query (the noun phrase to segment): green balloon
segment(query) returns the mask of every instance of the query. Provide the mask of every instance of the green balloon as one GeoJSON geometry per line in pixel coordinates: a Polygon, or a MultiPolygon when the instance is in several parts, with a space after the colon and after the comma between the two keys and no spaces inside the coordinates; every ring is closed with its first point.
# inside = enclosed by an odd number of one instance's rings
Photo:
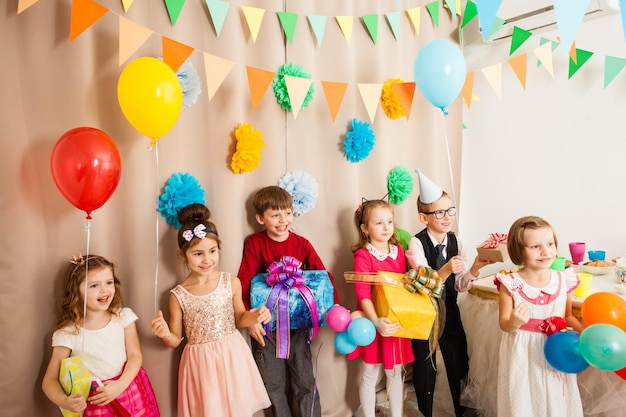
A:
{"type": "Polygon", "coordinates": [[[598,369],[608,371],[615,371],[626,367],[626,333],[620,328],[610,324],[601,323],[591,325],[584,329],[580,335],[579,342],[580,353],[587,362],[598,369]]]}

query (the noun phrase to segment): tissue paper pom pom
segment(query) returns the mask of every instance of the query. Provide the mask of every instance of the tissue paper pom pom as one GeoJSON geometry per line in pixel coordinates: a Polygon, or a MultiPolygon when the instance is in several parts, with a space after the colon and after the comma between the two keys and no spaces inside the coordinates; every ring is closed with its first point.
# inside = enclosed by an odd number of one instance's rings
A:
{"type": "Polygon", "coordinates": [[[254,129],[250,123],[242,123],[236,128],[234,133],[237,141],[236,150],[232,158],[231,167],[235,174],[239,174],[252,171],[259,166],[262,153],[261,148],[265,146],[261,132],[254,129]]]}
{"type": "Polygon", "coordinates": [[[352,119],[352,131],[347,132],[344,142],[344,151],[347,159],[351,162],[358,162],[366,158],[370,154],[375,142],[375,138],[373,130],[370,124],[356,119],[352,119]]]}
{"type": "Polygon", "coordinates": [[[191,62],[186,61],[179,69],[176,74],[182,87],[183,97],[183,108],[185,109],[190,107],[197,102],[198,98],[202,91],[199,77],[195,68],[191,62]]]}
{"type": "MultiPolygon", "coordinates": [[[[294,76],[297,77],[311,79],[311,76],[304,68],[297,64],[290,63],[286,63],[281,65],[275,74],[272,83],[274,94],[281,108],[289,112],[292,111],[292,108],[288,93],[284,75],[294,76]]],[[[312,99],[314,90],[313,84],[312,82],[302,104],[301,109],[306,108],[312,99]]]]}
{"type": "Polygon", "coordinates": [[[397,84],[405,82],[401,79],[388,79],[383,85],[381,96],[381,105],[385,113],[388,117],[392,119],[396,119],[405,115],[405,114],[398,96],[393,87],[393,84],[397,84]]]}
{"type": "Polygon", "coordinates": [[[170,225],[180,228],[181,224],[178,220],[178,213],[182,208],[194,203],[205,204],[205,193],[197,179],[188,173],[174,173],[169,179],[162,194],[159,197],[158,206],[158,210],[170,225]]]}
{"type": "Polygon", "coordinates": [[[293,199],[293,211],[295,216],[299,216],[306,213],[315,207],[318,196],[318,184],[311,175],[303,171],[293,171],[295,172],[285,174],[279,181],[278,186],[289,192],[293,199]]]}
{"type": "Polygon", "coordinates": [[[406,200],[413,190],[414,184],[414,180],[412,175],[408,169],[404,166],[397,166],[389,172],[387,179],[387,186],[389,202],[393,204],[398,205],[402,203],[406,200]]]}

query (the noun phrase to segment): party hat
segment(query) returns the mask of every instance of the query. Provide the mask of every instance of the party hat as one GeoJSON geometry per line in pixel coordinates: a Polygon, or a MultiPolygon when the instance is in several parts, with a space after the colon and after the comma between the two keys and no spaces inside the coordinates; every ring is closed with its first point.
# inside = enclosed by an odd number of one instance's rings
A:
{"type": "Polygon", "coordinates": [[[420,192],[419,199],[422,203],[427,204],[433,203],[439,199],[443,194],[443,190],[422,173],[419,169],[415,169],[415,171],[418,175],[419,179],[420,192]]]}

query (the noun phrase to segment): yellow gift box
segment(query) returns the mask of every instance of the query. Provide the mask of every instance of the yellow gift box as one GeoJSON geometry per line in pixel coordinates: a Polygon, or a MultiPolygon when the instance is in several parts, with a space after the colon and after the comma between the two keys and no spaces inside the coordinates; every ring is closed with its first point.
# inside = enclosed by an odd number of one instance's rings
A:
{"type": "MultiPolygon", "coordinates": [[[[70,395],[80,393],[86,400],[91,388],[92,376],[85,366],[82,364],[82,360],[80,356],[73,356],[63,359],[61,362],[59,377],[59,381],[67,395],[70,395]]],[[[61,409],[62,413],[64,417],[80,417],[83,413],[76,413],[65,409],[61,409]]]]}
{"type": "MultiPolygon", "coordinates": [[[[393,336],[405,338],[428,340],[436,317],[436,312],[430,297],[418,292],[413,293],[402,286],[383,284],[384,285],[375,285],[372,292],[375,309],[379,317],[385,317],[394,322],[399,322],[401,327],[393,336]]],[[[402,274],[381,271],[379,274],[383,274],[388,277],[392,277],[401,285],[403,276],[402,274]]]]}

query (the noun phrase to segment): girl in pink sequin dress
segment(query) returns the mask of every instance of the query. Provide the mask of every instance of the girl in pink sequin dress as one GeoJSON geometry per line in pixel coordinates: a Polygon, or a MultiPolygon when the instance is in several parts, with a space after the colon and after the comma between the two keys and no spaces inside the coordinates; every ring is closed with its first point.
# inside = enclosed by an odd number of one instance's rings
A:
{"type": "Polygon", "coordinates": [[[202,204],[193,204],[182,209],[178,215],[181,225],[178,235],[178,257],[186,263],[190,272],[183,282],[171,290],[169,301],[169,324],[165,321],[161,310],[152,322],[152,332],[162,340],[166,346],[176,348],[183,340],[183,328],[187,342],[180,359],[178,385],[178,417],[246,417],[270,406],[270,401],[249,347],[237,327],[248,327],[256,323],[267,323],[271,317],[267,307],[246,310],[243,303],[240,280],[229,273],[217,270],[220,259],[220,243],[215,225],[211,222],[209,209],[202,204]]]}

